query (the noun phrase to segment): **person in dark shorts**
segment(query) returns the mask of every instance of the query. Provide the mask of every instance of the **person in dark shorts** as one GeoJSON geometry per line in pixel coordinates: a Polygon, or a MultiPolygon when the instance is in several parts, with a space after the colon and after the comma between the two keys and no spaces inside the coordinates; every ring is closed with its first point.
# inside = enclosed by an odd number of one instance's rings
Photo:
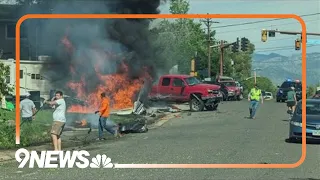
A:
{"type": "Polygon", "coordinates": [[[31,121],[35,119],[34,113],[35,115],[36,110],[34,102],[30,99],[30,94],[28,91],[26,94],[26,98],[21,101],[20,104],[20,108],[22,119],[23,124],[25,122],[33,122],[31,121]]]}
{"type": "Polygon", "coordinates": [[[293,88],[292,86],[290,91],[288,91],[287,96],[287,103],[288,111],[286,111],[290,114],[292,114],[294,112],[296,104],[297,99],[296,98],[296,94],[294,90],[294,86],[293,88]]]}

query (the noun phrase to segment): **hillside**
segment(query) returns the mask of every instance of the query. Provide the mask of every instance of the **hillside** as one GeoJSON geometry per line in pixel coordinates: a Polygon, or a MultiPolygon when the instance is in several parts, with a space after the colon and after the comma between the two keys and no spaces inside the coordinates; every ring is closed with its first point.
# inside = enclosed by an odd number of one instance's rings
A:
{"type": "MultiPolygon", "coordinates": [[[[259,68],[263,69],[259,71],[258,70],[257,75],[264,76],[269,78],[276,84],[281,84],[284,80],[288,78],[297,79],[301,79],[301,71],[302,73],[301,64],[302,64],[301,59],[301,55],[293,55],[289,57],[285,56],[275,53],[271,53],[267,55],[263,54],[253,54],[253,68],[259,68]]],[[[320,53],[307,53],[307,84],[314,84],[320,82],[320,53]]]]}

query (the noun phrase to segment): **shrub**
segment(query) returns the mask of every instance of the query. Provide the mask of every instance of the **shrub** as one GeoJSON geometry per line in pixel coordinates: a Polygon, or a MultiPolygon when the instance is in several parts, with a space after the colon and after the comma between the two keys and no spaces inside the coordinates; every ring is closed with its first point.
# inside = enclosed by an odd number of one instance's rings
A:
{"type": "MultiPolygon", "coordinates": [[[[51,138],[49,133],[50,127],[46,126],[46,122],[47,122],[52,118],[47,116],[51,113],[45,112],[39,112],[39,115],[37,115],[36,120],[31,123],[26,123],[28,122],[23,123],[20,128],[21,132],[20,137],[20,144],[18,147],[24,147],[39,144],[50,141],[50,137],[51,138]]],[[[10,124],[9,121],[14,121],[15,117],[15,112],[6,111],[1,109],[0,112],[0,117],[2,121],[0,123],[0,149],[8,149],[17,147],[15,143],[15,126],[14,124],[10,124]]]]}

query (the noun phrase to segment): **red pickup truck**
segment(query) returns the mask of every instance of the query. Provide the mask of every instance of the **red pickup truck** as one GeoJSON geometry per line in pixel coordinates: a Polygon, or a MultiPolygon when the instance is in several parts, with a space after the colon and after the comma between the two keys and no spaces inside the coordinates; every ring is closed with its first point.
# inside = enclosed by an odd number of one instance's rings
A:
{"type": "Polygon", "coordinates": [[[164,100],[169,102],[184,103],[189,102],[191,111],[203,111],[205,107],[208,110],[216,110],[219,104],[222,99],[222,95],[220,91],[220,86],[217,85],[205,84],[201,82],[196,78],[192,76],[186,75],[165,75],[160,77],[158,85],[153,86],[151,91],[149,95],[149,100],[164,100]]]}
{"type": "Polygon", "coordinates": [[[228,100],[242,100],[242,95],[243,97],[241,89],[237,84],[236,81],[230,80],[226,81],[220,81],[219,83],[223,84],[225,87],[225,88],[228,92],[228,100]]]}

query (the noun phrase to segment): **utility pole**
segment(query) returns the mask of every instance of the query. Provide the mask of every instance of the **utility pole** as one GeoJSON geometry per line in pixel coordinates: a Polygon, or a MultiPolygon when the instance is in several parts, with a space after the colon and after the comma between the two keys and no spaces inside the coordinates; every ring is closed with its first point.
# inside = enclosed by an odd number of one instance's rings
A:
{"type": "Polygon", "coordinates": [[[209,47],[211,48],[218,47],[220,50],[220,68],[219,68],[220,70],[218,79],[220,79],[220,76],[223,76],[223,69],[224,53],[224,49],[229,47],[229,46],[233,45],[237,43],[237,40],[236,42],[228,43],[225,44],[223,40],[221,40],[219,45],[214,45],[209,47]]]}
{"type": "Polygon", "coordinates": [[[220,52],[221,50],[220,55],[220,76],[223,76],[223,67],[224,53],[224,42],[222,39],[220,42],[220,52]]]}
{"type": "Polygon", "coordinates": [[[257,81],[257,71],[262,70],[261,68],[255,68],[254,70],[253,68],[254,74],[254,82],[256,85],[257,81]]]}
{"type": "MultiPolygon", "coordinates": [[[[216,21],[212,21],[210,18],[207,18],[203,20],[199,20],[204,23],[207,29],[208,37],[208,78],[211,78],[211,46],[210,48],[211,44],[211,25],[214,23],[220,23],[216,21]]],[[[209,14],[208,12],[207,14],[209,14]]]]}

